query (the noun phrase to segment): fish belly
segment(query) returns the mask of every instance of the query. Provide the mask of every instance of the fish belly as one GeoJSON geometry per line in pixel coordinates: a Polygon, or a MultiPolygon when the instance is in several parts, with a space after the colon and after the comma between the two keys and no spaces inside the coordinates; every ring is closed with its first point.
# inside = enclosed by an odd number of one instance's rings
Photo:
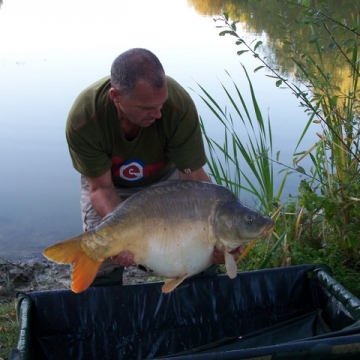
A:
{"type": "Polygon", "coordinates": [[[169,278],[179,278],[187,276],[191,276],[199,273],[211,265],[211,257],[213,252],[214,246],[208,239],[208,231],[202,222],[196,224],[192,223],[190,229],[189,227],[184,230],[184,225],[180,224],[176,227],[172,226],[171,233],[167,230],[159,231],[155,231],[147,235],[142,241],[147,245],[143,247],[144,251],[140,251],[141,246],[131,246],[131,251],[134,255],[134,262],[146,268],[148,272],[158,276],[169,278]]]}

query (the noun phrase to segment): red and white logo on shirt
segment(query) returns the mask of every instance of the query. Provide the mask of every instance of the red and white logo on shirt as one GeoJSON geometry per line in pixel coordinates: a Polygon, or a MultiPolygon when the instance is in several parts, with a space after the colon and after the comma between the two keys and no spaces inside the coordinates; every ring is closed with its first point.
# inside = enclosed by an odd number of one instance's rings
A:
{"type": "Polygon", "coordinates": [[[115,177],[119,177],[127,181],[132,182],[140,181],[144,178],[150,177],[155,175],[159,171],[165,167],[165,165],[162,161],[154,165],[145,165],[144,162],[138,159],[133,159],[125,162],[117,156],[115,156],[111,159],[113,164],[111,168],[112,176],[115,177]]]}
{"type": "Polygon", "coordinates": [[[144,165],[139,162],[135,161],[131,161],[131,162],[123,164],[120,168],[119,171],[119,176],[125,180],[130,181],[137,181],[143,178],[144,177],[143,173],[144,165]]]}

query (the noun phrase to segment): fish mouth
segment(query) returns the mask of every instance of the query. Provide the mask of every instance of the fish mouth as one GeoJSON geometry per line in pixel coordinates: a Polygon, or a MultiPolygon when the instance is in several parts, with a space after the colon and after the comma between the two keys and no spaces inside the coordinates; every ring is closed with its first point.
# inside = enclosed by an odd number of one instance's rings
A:
{"type": "Polygon", "coordinates": [[[272,224],[270,225],[264,229],[264,230],[261,235],[262,237],[266,237],[270,235],[274,230],[275,226],[276,225],[272,224]]]}

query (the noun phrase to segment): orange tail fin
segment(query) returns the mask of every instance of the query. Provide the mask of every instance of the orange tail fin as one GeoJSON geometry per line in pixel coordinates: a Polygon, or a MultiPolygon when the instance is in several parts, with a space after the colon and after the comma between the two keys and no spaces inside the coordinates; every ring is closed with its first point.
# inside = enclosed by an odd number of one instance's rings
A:
{"type": "Polygon", "coordinates": [[[58,263],[73,264],[72,279],[71,289],[76,293],[81,292],[88,288],[93,281],[97,273],[102,261],[96,261],[87,256],[81,246],[81,239],[85,235],[81,235],[53,245],[44,250],[43,255],[50,260],[58,263]]]}

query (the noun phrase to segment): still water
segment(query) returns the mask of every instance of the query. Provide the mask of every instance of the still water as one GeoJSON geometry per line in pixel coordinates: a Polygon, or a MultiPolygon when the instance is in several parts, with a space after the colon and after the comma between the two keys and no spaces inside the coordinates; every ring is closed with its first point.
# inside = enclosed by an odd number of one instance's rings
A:
{"type": "MultiPolygon", "coordinates": [[[[248,88],[239,61],[249,69],[256,94],[264,115],[271,118],[274,140],[274,151],[281,150],[281,161],[291,165],[291,154],[306,121],[306,117],[297,100],[289,91],[276,88],[273,80],[265,76],[262,71],[252,74],[254,60],[251,56],[238,58],[233,38],[219,37],[213,18],[220,9],[209,5],[213,2],[178,0],[108,0],[101,2],[93,0],[65,0],[61,1],[35,0],[3,0],[0,10],[0,32],[2,36],[0,51],[0,117],[1,121],[0,144],[1,173],[0,182],[0,258],[17,259],[39,256],[46,246],[81,232],[79,204],[79,176],[72,167],[69,157],[64,135],[64,130],[67,114],[76,96],[86,86],[109,73],[111,62],[121,52],[133,47],[146,47],[158,55],[168,75],[172,76],[190,92],[206,125],[210,136],[215,137],[222,131],[214,117],[197,94],[197,82],[209,90],[220,104],[226,100],[219,83],[229,83],[225,70],[229,71],[239,86],[243,84],[244,97],[248,96],[248,88]]],[[[267,45],[269,51],[273,51],[266,29],[249,24],[246,19],[239,24],[247,39],[262,38],[267,45]]],[[[299,177],[294,176],[293,189],[289,188],[288,193],[297,188],[299,177]]],[[[303,150],[316,140],[310,138],[303,146],[303,150]]],[[[258,18],[256,12],[249,19],[258,18]]]]}

